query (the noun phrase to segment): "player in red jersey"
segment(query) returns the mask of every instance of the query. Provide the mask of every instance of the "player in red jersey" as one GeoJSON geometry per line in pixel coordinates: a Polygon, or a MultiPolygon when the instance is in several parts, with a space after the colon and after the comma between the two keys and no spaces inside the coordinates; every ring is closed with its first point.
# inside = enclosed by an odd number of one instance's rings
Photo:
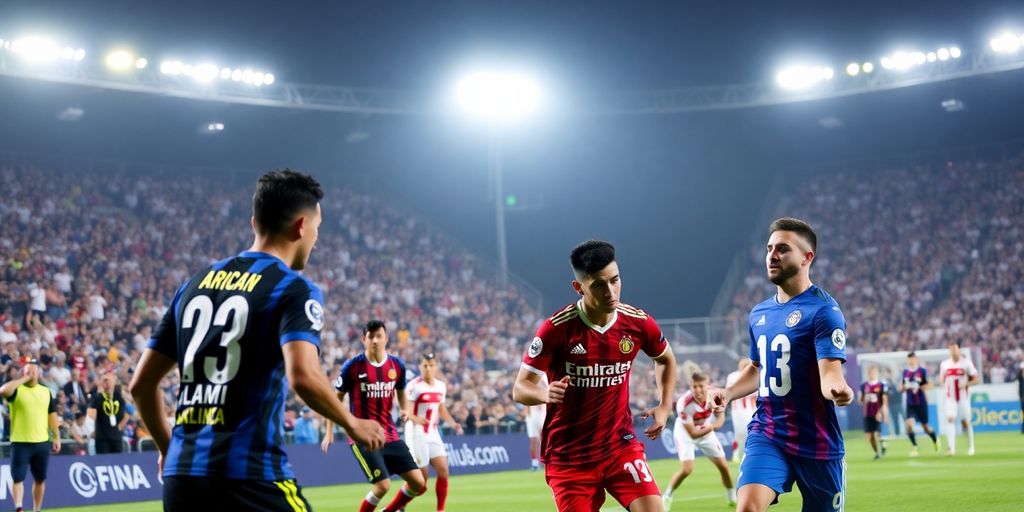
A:
{"type": "MultiPolygon", "coordinates": [[[[360,505],[359,512],[372,512],[390,488],[390,474],[399,475],[406,483],[383,512],[392,512],[400,510],[414,498],[426,492],[425,480],[407,444],[401,439],[391,415],[394,401],[397,396],[403,422],[407,416],[409,408],[406,393],[406,367],[401,359],[386,352],[388,338],[385,324],[377,319],[366,323],[363,334],[364,353],[357,355],[344,364],[335,385],[340,401],[349,396],[349,408],[354,417],[374,420],[384,428],[385,443],[382,449],[372,450],[349,439],[350,449],[373,487],[360,505]]],[[[333,441],[333,425],[329,419],[326,423],[326,434],[320,446],[325,453],[333,441]]]]}
{"type": "Polygon", "coordinates": [[[575,275],[572,286],[582,299],[559,310],[543,323],[528,348],[515,383],[513,394],[516,401],[529,406],[547,404],[548,408],[542,431],[541,459],[544,463],[547,483],[551,487],[559,511],[596,511],[604,504],[606,490],[624,507],[633,512],[661,512],[663,508],[658,486],[646,461],[643,446],[634,433],[628,391],[629,375],[635,358],[641,350],[655,361],[660,404],[643,412],[643,418],[654,417],[644,434],[653,440],[660,435],[671,412],[676,370],[673,352],[654,319],[643,311],[619,302],[621,283],[614,247],[604,241],[587,241],[576,247],[569,256],[575,275]]]}

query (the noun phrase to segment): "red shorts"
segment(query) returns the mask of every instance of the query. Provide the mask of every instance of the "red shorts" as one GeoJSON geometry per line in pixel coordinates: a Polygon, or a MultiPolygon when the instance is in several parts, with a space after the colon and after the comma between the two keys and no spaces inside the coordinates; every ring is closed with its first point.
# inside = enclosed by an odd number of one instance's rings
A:
{"type": "Polygon", "coordinates": [[[643,446],[638,443],[602,461],[580,465],[567,465],[549,464],[545,466],[546,480],[553,493],[558,512],[591,512],[599,510],[605,501],[605,490],[623,506],[628,509],[629,504],[636,499],[648,495],[659,496],[660,492],[651,470],[647,464],[643,446]]]}

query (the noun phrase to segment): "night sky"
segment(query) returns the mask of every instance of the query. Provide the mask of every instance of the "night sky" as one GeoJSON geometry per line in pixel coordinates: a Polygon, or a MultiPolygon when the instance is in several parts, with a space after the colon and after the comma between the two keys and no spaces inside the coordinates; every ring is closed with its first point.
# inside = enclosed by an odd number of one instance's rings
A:
{"type": "MultiPolygon", "coordinates": [[[[394,89],[439,94],[466,62],[490,59],[522,63],[538,71],[563,99],[609,92],[765,81],[786,57],[821,58],[840,68],[848,61],[873,59],[899,46],[930,48],[956,43],[966,50],[985,48],[990,33],[1013,22],[1024,27],[1024,6],[1019,2],[338,2],[117,2],[5,1],[0,4],[0,38],[31,29],[46,30],[100,54],[114,45],[128,45],[156,60],[170,56],[271,69],[280,81],[394,89]]],[[[624,284],[623,299],[662,318],[706,315],[735,254],[748,251],[764,205],[775,201],[762,192],[795,165],[866,158],[1024,139],[1024,72],[1019,71],[841,99],[735,111],[649,116],[598,117],[546,115],[502,136],[505,191],[539,207],[507,214],[509,259],[512,270],[542,292],[547,310],[572,300],[567,254],[575,243],[592,237],[617,243],[624,284]],[[959,97],[968,109],[950,114],[939,108],[940,100],[959,97]],[[842,128],[825,130],[817,121],[828,115],[842,120],[842,128]]],[[[342,115],[200,102],[50,84],[0,77],[0,151],[259,169],[290,166],[356,183],[427,217],[483,255],[494,254],[493,209],[488,196],[487,140],[479,128],[453,118],[342,115]],[[216,137],[198,135],[196,127],[212,120],[222,120],[228,129],[216,137]],[[57,122],[56,113],[70,106],[86,112],[78,122],[57,122]],[[370,135],[363,143],[344,142],[353,131],[370,135]]]]}

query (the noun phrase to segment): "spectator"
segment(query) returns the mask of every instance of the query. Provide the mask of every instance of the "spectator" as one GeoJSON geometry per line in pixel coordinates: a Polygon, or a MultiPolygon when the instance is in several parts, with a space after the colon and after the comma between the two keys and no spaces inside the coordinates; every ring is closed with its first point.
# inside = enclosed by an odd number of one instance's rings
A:
{"type": "Polygon", "coordinates": [[[69,429],[69,434],[74,442],[73,451],[74,455],[85,455],[90,453],[89,446],[94,434],[95,424],[93,420],[84,412],[79,412],[75,414],[74,420],[69,429]]]}
{"type": "Polygon", "coordinates": [[[95,423],[95,450],[97,454],[112,453],[119,453],[124,451],[124,445],[123,432],[130,417],[126,412],[126,404],[113,373],[106,373],[100,378],[98,392],[94,394],[88,406],[87,414],[95,423]]]}
{"type": "Polygon", "coordinates": [[[294,428],[294,440],[295,444],[317,444],[320,442],[319,429],[319,423],[316,418],[314,412],[308,407],[303,407],[301,411],[301,416],[295,421],[294,428]]]}

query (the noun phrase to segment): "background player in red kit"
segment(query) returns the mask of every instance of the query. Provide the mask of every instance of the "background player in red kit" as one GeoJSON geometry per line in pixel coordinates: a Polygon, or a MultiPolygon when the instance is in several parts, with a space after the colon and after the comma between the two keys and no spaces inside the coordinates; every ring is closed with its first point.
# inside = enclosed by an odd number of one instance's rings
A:
{"type": "Polygon", "coordinates": [[[653,417],[653,423],[644,431],[652,440],[660,435],[672,410],[672,398],[675,382],[675,360],[671,348],[654,319],[643,311],[619,302],[621,283],[613,245],[602,241],[587,241],[576,247],[569,256],[575,275],[572,286],[582,299],[559,310],[543,323],[528,348],[513,391],[515,400],[525,405],[549,404],[542,432],[541,459],[545,464],[546,480],[552,491],[559,511],[596,511],[604,504],[606,490],[624,507],[633,512],[663,511],[658,486],[646,461],[642,443],[637,439],[632,426],[628,386],[633,361],[641,350],[655,360],[660,402],[657,406],[643,412],[644,417],[653,417]],[[546,376],[550,385],[543,385],[542,378],[546,376]]]}

